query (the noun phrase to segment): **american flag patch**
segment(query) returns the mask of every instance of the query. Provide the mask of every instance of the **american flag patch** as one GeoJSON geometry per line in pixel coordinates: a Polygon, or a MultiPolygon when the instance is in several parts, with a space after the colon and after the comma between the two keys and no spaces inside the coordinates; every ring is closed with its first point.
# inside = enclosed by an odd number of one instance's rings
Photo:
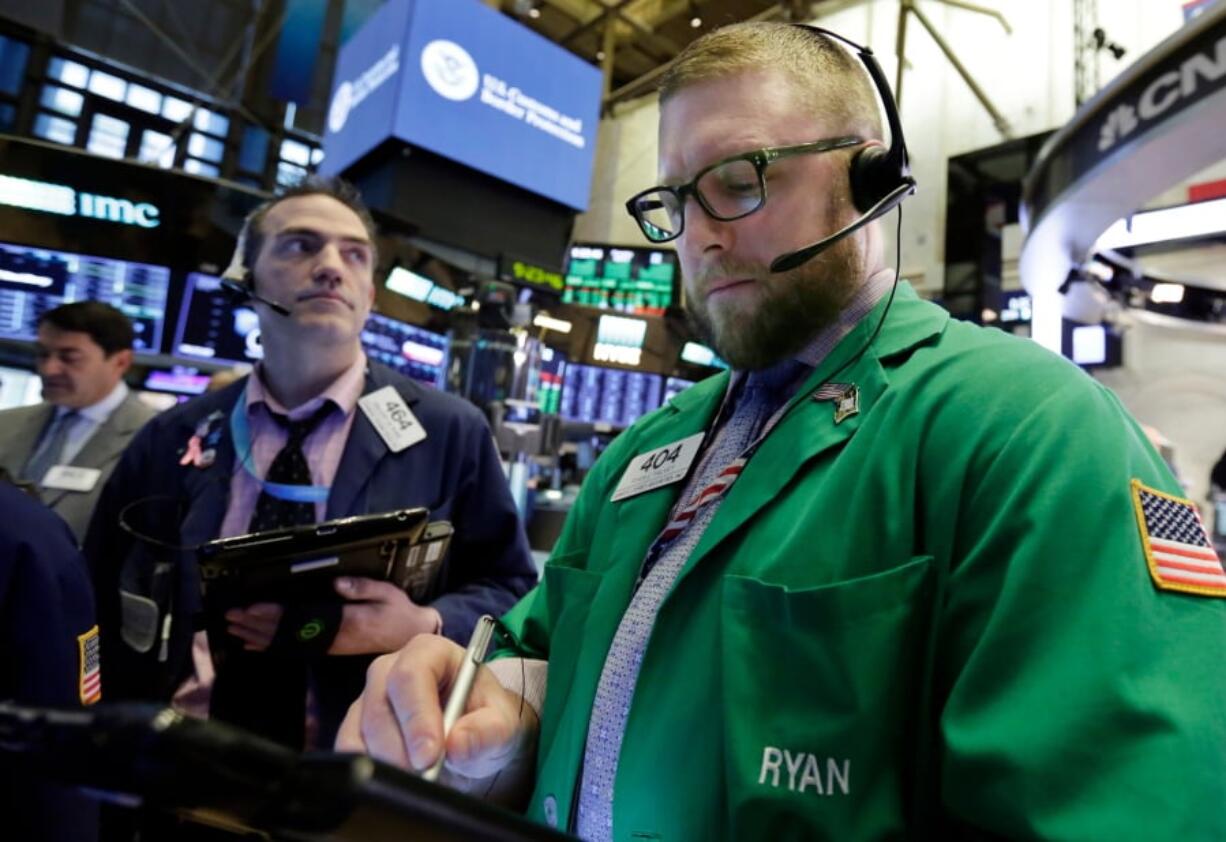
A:
{"type": "Polygon", "coordinates": [[[1131,481],[1132,494],[1150,574],[1157,586],[1161,589],[1212,596],[1226,596],[1226,571],[1209,538],[1194,505],[1189,501],[1147,487],[1135,479],[1131,481]]]}
{"type": "Polygon", "coordinates": [[[83,705],[91,705],[101,700],[100,642],[98,626],[94,626],[87,632],[78,636],[79,656],[80,666],[79,689],[80,698],[83,705]]]}

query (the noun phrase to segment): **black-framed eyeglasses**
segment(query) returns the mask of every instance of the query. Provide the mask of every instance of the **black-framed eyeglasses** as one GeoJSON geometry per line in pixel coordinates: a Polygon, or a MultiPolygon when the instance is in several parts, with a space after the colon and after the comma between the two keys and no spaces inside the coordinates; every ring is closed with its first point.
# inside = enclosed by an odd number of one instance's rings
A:
{"type": "Polygon", "coordinates": [[[648,239],[659,244],[675,239],[683,232],[686,200],[692,194],[705,212],[717,220],[730,221],[750,215],[763,207],[767,198],[765,171],[770,164],[783,158],[799,155],[823,153],[864,143],[860,137],[844,136],[796,145],[764,148],[723,159],[703,169],[688,183],[676,186],[655,186],[639,193],[626,202],[626,207],[648,239]]]}

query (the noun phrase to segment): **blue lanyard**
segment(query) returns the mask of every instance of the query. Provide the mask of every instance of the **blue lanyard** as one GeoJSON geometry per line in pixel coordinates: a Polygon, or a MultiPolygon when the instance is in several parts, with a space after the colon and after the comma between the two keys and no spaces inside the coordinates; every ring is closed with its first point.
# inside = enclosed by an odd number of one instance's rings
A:
{"type": "Polygon", "coordinates": [[[241,394],[232,411],[230,418],[230,428],[234,447],[242,466],[261,486],[263,491],[279,499],[299,503],[312,503],[327,502],[331,486],[293,485],[266,481],[257,474],[252,458],[250,430],[246,415],[246,403],[245,394],[241,394]]]}

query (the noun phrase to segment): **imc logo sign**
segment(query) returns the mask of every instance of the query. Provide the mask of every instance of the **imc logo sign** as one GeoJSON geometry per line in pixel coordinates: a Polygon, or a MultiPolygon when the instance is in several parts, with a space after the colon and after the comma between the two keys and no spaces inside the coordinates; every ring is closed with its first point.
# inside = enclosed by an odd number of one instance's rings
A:
{"type": "Polygon", "coordinates": [[[127,199],[99,195],[76,190],[70,186],[15,177],[0,175],[0,204],[41,212],[80,217],[152,229],[160,225],[160,211],[158,207],[146,202],[133,202],[127,199]]]}
{"type": "Polygon", "coordinates": [[[78,207],[77,216],[147,228],[156,228],[160,223],[160,209],[147,202],[134,203],[126,199],[110,197],[80,192],[77,195],[78,207]]]}

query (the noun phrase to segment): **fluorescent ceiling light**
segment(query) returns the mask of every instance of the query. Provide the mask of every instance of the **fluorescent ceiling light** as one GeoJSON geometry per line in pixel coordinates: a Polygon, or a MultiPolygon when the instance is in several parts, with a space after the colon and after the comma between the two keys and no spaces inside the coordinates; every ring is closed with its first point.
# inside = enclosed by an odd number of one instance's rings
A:
{"type": "Polygon", "coordinates": [[[1165,283],[1155,284],[1149,296],[1154,303],[1181,303],[1184,297],[1185,288],[1183,284],[1165,283]]]}
{"type": "Polygon", "coordinates": [[[536,315],[533,321],[534,326],[540,327],[564,334],[568,334],[572,329],[573,326],[571,322],[551,317],[542,313],[536,315]]]}
{"type": "Polygon", "coordinates": [[[1226,198],[1137,213],[1118,221],[1103,233],[1095,245],[1095,250],[1129,248],[1140,245],[1226,233],[1226,198]]]}

